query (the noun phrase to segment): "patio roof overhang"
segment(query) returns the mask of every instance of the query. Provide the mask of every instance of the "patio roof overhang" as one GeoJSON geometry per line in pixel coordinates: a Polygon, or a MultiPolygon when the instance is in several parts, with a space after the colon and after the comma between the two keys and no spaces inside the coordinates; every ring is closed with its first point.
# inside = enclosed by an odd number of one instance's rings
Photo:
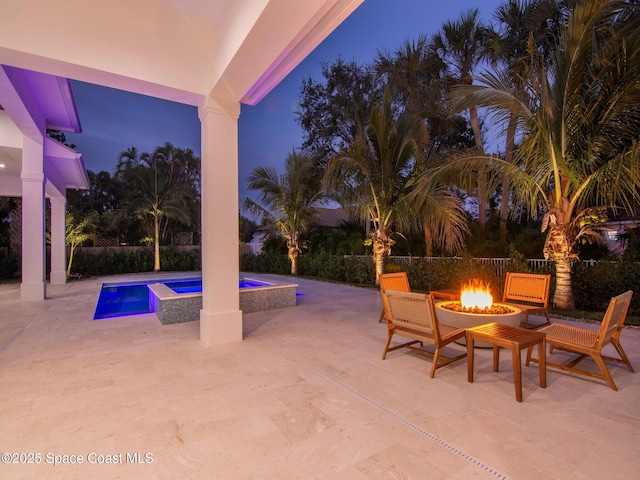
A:
{"type": "Polygon", "coordinates": [[[69,79],[29,70],[2,65],[0,75],[0,120],[0,163],[5,166],[0,169],[0,195],[9,196],[21,196],[22,147],[24,135],[34,139],[43,138],[44,160],[44,173],[47,179],[47,193],[64,195],[66,188],[88,189],[90,185],[81,154],[49,137],[43,135],[45,129],[78,133],[82,131],[69,79]]]}
{"type": "Polygon", "coordinates": [[[0,31],[0,63],[38,71],[196,106],[200,106],[206,96],[254,105],[266,95],[349,15],[361,4],[363,0],[221,0],[210,2],[198,0],[113,0],[107,5],[91,2],[32,0],[7,0],[3,15],[3,27],[0,31]]]}

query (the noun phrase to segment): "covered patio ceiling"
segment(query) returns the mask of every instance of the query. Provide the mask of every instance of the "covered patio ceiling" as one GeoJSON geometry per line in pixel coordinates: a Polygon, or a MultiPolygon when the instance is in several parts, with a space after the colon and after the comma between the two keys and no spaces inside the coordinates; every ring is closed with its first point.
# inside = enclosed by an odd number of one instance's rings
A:
{"type": "MultiPolygon", "coordinates": [[[[201,124],[202,246],[203,307],[200,318],[201,338],[206,345],[242,340],[242,316],[238,297],[239,255],[237,243],[238,221],[238,119],[241,104],[255,105],[266,95],[349,15],[364,0],[135,0],[113,0],[107,3],[78,0],[3,0],[3,26],[0,30],[0,65],[61,78],[77,80],[196,106],[201,124]]],[[[43,258],[22,272],[22,291],[25,299],[43,299],[45,289],[43,258]]],[[[23,139],[29,147],[31,164],[36,165],[45,143],[42,122],[33,122],[39,133],[20,126],[23,139]]],[[[32,197],[24,191],[27,186],[35,197],[40,197],[42,177],[48,179],[46,170],[25,172],[23,163],[21,176],[23,199],[32,197]]],[[[32,229],[44,223],[40,198],[35,198],[27,210],[23,209],[23,218],[33,218],[32,229]]],[[[26,235],[22,238],[34,238],[34,245],[21,248],[44,252],[44,233],[26,235]]],[[[6,157],[15,156],[15,151],[7,150],[6,157]]],[[[60,243],[65,244],[62,231],[60,243]]]]}
{"type": "Polygon", "coordinates": [[[254,106],[345,19],[364,0],[218,0],[214,1],[192,0],[113,0],[106,4],[73,0],[50,1],[46,0],[7,0],[3,9],[3,27],[0,31],[0,63],[29,69],[197,106],[201,105],[204,96],[209,95],[254,106]]]}

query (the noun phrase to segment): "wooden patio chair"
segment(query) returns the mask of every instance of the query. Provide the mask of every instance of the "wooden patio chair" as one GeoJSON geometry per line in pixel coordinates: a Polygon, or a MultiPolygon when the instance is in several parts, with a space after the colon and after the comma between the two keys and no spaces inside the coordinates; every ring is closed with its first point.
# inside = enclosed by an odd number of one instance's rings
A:
{"type": "MultiPolygon", "coordinates": [[[[556,323],[538,330],[546,335],[546,341],[549,346],[549,353],[553,353],[554,348],[580,355],[566,364],[551,363],[547,357],[546,366],[607,381],[613,390],[618,391],[615,383],[609,372],[604,360],[617,363],[624,364],[631,372],[635,372],[620,343],[620,335],[629,307],[633,293],[630,289],[629,291],[611,299],[599,330],[594,331],[583,328],[556,323]],[[574,367],[578,363],[588,356],[592,358],[602,373],[600,374],[574,367]],[[612,343],[621,358],[602,355],[602,348],[612,343]]],[[[537,359],[531,358],[531,348],[527,353],[527,366],[531,360],[537,363],[537,359]]]]}
{"type": "Polygon", "coordinates": [[[525,328],[537,328],[551,323],[548,309],[550,290],[550,285],[551,275],[536,274],[528,273],[507,272],[503,296],[502,303],[516,307],[522,310],[524,317],[524,321],[522,325],[525,328]],[[546,322],[539,324],[529,324],[529,313],[543,313],[546,317],[546,322]]]}
{"type": "Polygon", "coordinates": [[[406,272],[397,272],[395,273],[380,274],[379,279],[380,291],[382,296],[383,308],[380,315],[379,322],[388,321],[388,307],[386,303],[386,299],[383,294],[384,290],[393,290],[397,291],[410,292],[411,290],[406,272]]]}
{"type": "Polygon", "coordinates": [[[402,348],[407,348],[433,357],[430,378],[434,377],[436,369],[467,357],[467,351],[455,357],[448,357],[441,355],[442,348],[452,342],[465,336],[465,330],[462,328],[439,324],[436,316],[433,299],[429,294],[388,290],[384,290],[383,294],[386,298],[386,303],[389,309],[389,329],[388,336],[382,357],[383,361],[386,357],[387,353],[402,348]],[[413,340],[391,347],[391,342],[394,335],[399,335],[413,340]],[[435,346],[435,352],[431,352],[415,346],[418,342],[422,347],[424,341],[435,346]]]}

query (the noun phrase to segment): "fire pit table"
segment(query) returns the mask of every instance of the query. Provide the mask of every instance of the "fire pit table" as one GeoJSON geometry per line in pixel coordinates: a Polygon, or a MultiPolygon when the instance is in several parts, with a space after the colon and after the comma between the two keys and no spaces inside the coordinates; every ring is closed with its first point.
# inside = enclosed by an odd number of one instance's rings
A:
{"type": "MultiPolygon", "coordinates": [[[[459,302],[453,301],[438,302],[435,305],[437,317],[440,323],[457,327],[468,328],[493,322],[510,326],[519,326],[521,319],[521,310],[515,307],[508,306],[513,312],[501,314],[485,313],[470,313],[452,310],[445,308],[449,304],[459,304],[459,302]]],[[[491,348],[489,343],[477,341],[474,346],[482,348],[491,348]]],[[[463,337],[455,342],[461,345],[466,345],[466,339],[463,337]]]]}
{"type": "MultiPolygon", "coordinates": [[[[442,301],[435,304],[436,313],[440,323],[457,327],[468,328],[493,322],[510,326],[519,326],[521,319],[521,309],[513,306],[499,303],[494,303],[491,296],[489,286],[479,286],[476,280],[469,285],[463,288],[459,300],[442,301]]],[[[492,346],[484,342],[477,342],[476,346],[485,348],[492,346]]],[[[465,346],[467,341],[463,338],[456,342],[465,346]]]]}

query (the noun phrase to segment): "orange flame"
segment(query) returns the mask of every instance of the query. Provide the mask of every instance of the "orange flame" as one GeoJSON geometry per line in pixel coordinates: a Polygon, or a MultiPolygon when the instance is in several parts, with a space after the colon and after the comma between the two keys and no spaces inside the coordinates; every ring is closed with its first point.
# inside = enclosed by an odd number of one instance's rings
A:
{"type": "Polygon", "coordinates": [[[471,309],[477,308],[480,309],[491,309],[493,302],[490,290],[490,287],[488,283],[484,284],[479,280],[473,278],[467,285],[463,285],[460,298],[462,308],[471,309]]]}

